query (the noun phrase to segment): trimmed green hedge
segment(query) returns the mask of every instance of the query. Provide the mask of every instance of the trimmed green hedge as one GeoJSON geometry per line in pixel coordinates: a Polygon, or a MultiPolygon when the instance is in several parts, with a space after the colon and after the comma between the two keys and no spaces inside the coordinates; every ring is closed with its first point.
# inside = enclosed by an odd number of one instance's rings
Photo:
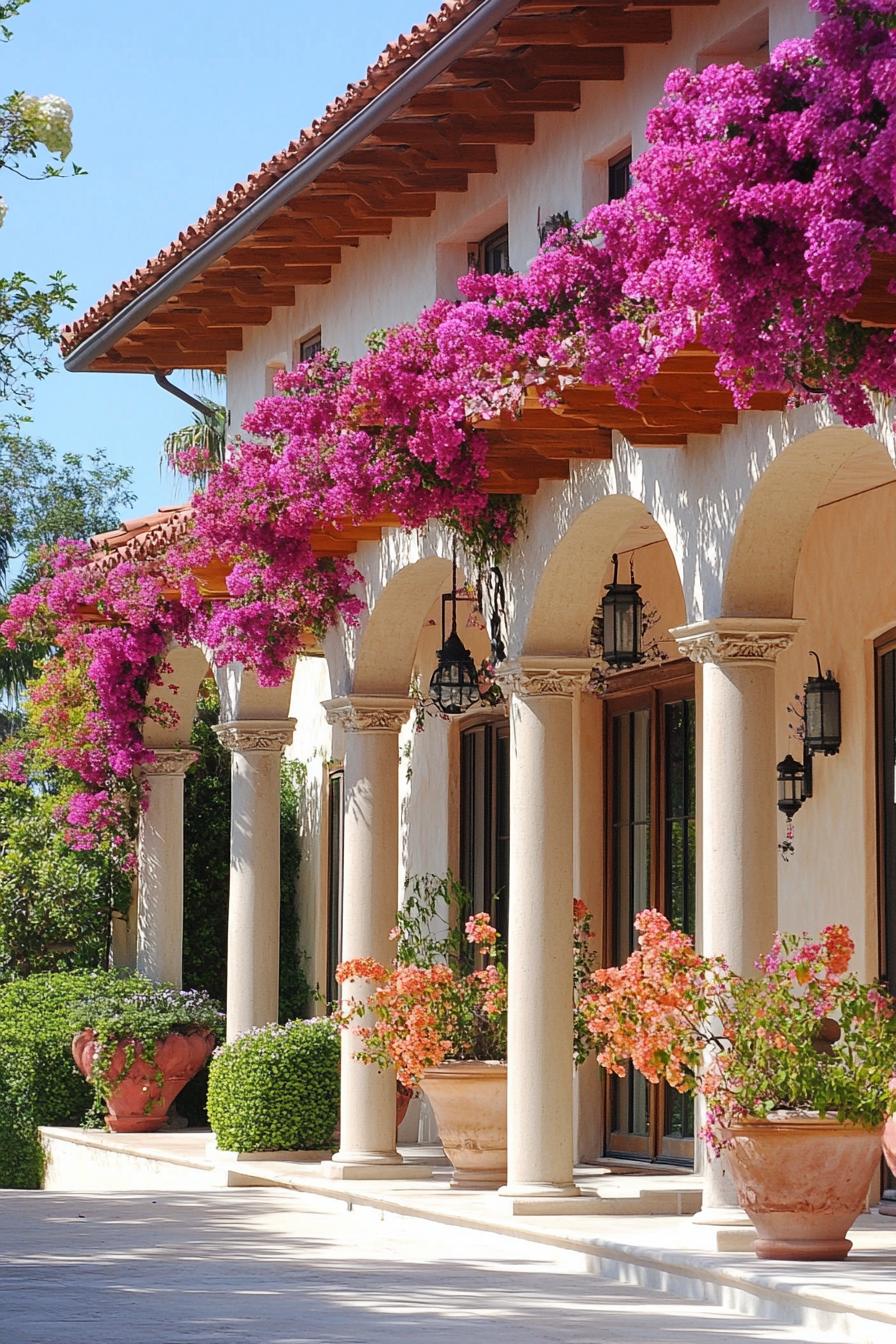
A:
{"type": "Polygon", "coordinates": [[[220,1149],[240,1152],[329,1148],[338,1119],[340,1038],[338,1028],[327,1018],[261,1027],[247,1033],[217,1051],[209,1069],[208,1116],[220,1149]]]}
{"type": "Polygon", "coordinates": [[[93,1090],[75,1068],[71,1053],[73,1006],[83,999],[103,993],[123,994],[147,989],[149,983],[142,977],[99,971],[44,973],[0,985],[0,1188],[40,1188],[45,1163],[37,1132],[38,1125],[79,1125],[93,1104],[93,1090]]]}

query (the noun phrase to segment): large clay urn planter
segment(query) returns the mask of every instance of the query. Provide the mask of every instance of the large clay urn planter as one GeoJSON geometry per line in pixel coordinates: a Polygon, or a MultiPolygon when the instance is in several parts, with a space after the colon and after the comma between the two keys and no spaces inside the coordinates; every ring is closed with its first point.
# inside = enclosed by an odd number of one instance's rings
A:
{"type": "Polygon", "coordinates": [[[432,1106],[442,1145],[454,1169],[451,1188],[468,1189],[496,1189],[507,1182],[507,1064],[488,1061],[450,1061],[424,1072],[421,1087],[432,1106]]]}
{"type": "MultiPolygon", "coordinates": [[[[108,1063],[107,1076],[114,1085],[106,1100],[107,1110],[106,1121],[110,1131],[127,1133],[158,1131],[164,1125],[170,1105],[181,1090],[207,1062],[215,1046],[214,1034],[203,1028],[186,1033],[173,1033],[156,1043],[153,1061],[145,1059],[139,1042],[127,1041],[118,1044],[108,1063]],[[135,1055],[130,1068],[126,1068],[126,1047],[134,1047],[135,1055]]],[[[89,1028],[78,1033],[72,1044],[72,1053],[77,1067],[88,1080],[101,1047],[93,1030],[89,1028]]]]}
{"type": "Polygon", "coordinates": [[[770,1119],[743,1123],[728,1132],[733,1144],[725,1152],[741,1205],[755,1225],[759,1237],[754,1245],[758,1258],[780,1260],[845,1260],[852,1245],[845,1235],[865,1204],[869,1185],[880,1158],[883,1125],[870,1129],[838,1122],[836,1118],[775,1113],[770,1119]]]}

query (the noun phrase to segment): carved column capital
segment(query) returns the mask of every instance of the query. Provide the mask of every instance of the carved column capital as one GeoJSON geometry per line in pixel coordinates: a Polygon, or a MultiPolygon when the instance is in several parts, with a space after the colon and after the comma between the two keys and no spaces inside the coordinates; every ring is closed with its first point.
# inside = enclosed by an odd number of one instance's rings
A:
{"type": "Polygon", "coordinates": [[[214,732],[225,749],[243,754],[250,752],[264,752],[279,753],[292,742],[296,719],[266,720],[231,720],[214,726],[214,732]]]}
{"type": "Polygon", "coordinates": [[[198,752],[186,749],[153,749],[153,759],[143,763],[140,767],[140,771],[143,776],[149,778],[163,776],[182,776],[198,758],[198,752]]]}
{"type": "Polygon", "coordinates": [[[496,679],[504,692],[526,698],[538,696],[553,696],[570,697],[587,685],[591,671],[591,663],[586,659],[574,658],[531,656],[508,662],[498,669],[496,679]]]}
{"type": "Polygon", "coordinates": [[[412,701],[405,697],[379,696],[353,696],[340,697],[322,702],[326,713],[328,724],[341,726],[346,732],[387,732],[398,733],[407,721],[412,708],[412,701]]]}
{"type": "Polygon", "coordinates": [[[739,664],[744,665],[773,664],[779,655],[789,647],[802,622],[797,620],[778,618],[752,618],[730,617],[711,620],[673,629],[669,633],[676,643],[680,653],[698,664],[739,664]]]}

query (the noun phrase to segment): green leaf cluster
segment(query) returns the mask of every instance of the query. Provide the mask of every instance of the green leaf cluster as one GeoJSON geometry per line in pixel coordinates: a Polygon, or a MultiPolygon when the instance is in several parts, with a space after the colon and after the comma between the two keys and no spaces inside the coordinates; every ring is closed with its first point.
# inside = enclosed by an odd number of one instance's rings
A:
{"type": "Polygon", "coordinates": [[[44,1158],[38,1135],[39,1125],[75,1125],[81,1123],[91,1108],[93,1091],[74,1066],[71,1050],[73,1009],[78,1002],[101,993],[123,995],[145,987],[147,982],[141,977],[102,971],[41,973],[0,986],[0,1188],[39,1188],[43,1178],[44,1158]]]}
{"type": "Polygon", "coordinates": [[[0,979],[25,976],[33,972],[96,967],[107,963],[112,910],[126,912],[131,898],[130,885],[105,849],[85,853],[72,850],[65,840],[63,829],[54,816],[63,796],[43,793],[24,785],[4,781],[0,785],[0,979]]]}
{"type": "Polygon", "coordinates": [[[262,1027],[247,1033],[217,1051],[209,1069],[208,1114],[219,1148],[232,1151],[313,1150],[330,1148],[339,1113],[339,1080],[340,1032],[330,1020],[323,1018],[262,1027]]]}

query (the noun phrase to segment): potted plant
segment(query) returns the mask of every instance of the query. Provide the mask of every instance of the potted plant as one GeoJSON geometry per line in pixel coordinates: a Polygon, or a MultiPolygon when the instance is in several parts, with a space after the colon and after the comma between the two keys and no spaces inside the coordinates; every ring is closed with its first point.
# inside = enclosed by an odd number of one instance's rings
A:
{"type": "Polygon", "coordinates": [[[664,1081],[681,1092],[699,1092],[705,1099],[706,1117],[702,1135],[717,1156],[724,1150],[741,1204],[757,1228],[756,1254],[763,1259],[842,1260],[852,1247],[845,1234],[863,1206],[879,1158],[884,1121],[896,1108],[890,1081],[896,1067],[895,1001],[876,984],[863,984],[848,969],[855,948],[845,925],[829,925],[816,940],[805,935],[779,934],[770,952],[758,962],[754,979],[735,974],[721,957],[705,957],[656,910],[644,911],[635,920],[640,945],[623,966],[595,971],[581,1010],[598,1043],[598,1061],[621,1076],[630,1062],[651,1082],[664,1081]]]}
{"type": "Polygon", "coordinates": [[[160,1129],[166,1120],[169,1107],[182,1088],[208,1061],[223,1026],[223,1016],[217,1004],[201,991],[179,989],[146,981],[146,988],[135,990],[131,979],[121,991],[114,988],[80,1002],[72,1013],[71,1025],[74,1033],[72,1052],[76,1065],[106,1105],[105,1123],[115,1132],[150,1132],[160,1129]]]}
{"type": "MultiPolygon", "coordinates": [[[[507,973],[499,935],[487,913],[468,914],[471,897],[456,880],[428,875],[414,880],[391,935],[397,947],[391,968],[367,958],[341,963],[336,972],[340,983],[361,979],[373,987],[368,999],[344,998],[337,1016],[341,1026],[355,1031],[361,1042],[358,1057],[382,1070],[395,1068],[400,1086],[422,1090],[432,1105],[442,1144],[454,1168],[452,1188],[494,1189],[506,1182],[507,1158],[506,1116],[507,1104],[507,973]],[[369,1013],[373,1020],[358,1025],[369,1013]]],[[[593,967],[589,949],[590,917],[583,903],[576,902],[576,977],[583,982],[593,967]]],[[[576,1058],[584,1057],[587,1032],[577,1009],[576,1058]]]]}

